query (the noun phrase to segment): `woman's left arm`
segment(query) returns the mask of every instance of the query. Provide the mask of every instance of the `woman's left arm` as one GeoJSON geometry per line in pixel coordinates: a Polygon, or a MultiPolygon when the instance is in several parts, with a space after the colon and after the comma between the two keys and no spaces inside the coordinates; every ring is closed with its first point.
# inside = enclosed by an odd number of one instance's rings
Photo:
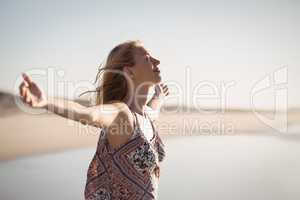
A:
{"type": "Polygon", "coordinates": [[[165,96],[169,95],[169,91],[167,85],[160,83],[155,86],[155,92],[153,96],[147,104],[147,106],[151,108],[151,112],[153,112],[152,119],[152,120],[156,120],[159,114],[161,106],[162,106],[164,99],[165,96]]]}

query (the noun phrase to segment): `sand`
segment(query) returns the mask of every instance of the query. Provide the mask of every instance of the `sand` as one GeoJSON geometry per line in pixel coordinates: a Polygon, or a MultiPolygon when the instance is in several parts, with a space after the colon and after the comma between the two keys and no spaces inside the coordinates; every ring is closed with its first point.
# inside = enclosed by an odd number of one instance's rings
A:
{"type": "MultiPolygon", "coordinates": [[[[100,130],[90,126],[86,126],[50,113],[42,114],[30,114],[19,108],[14,101],[16,97],[11,93],[0,92],[0,160],[11,160],[25,156],[54,152],[87,147],[95,148],[97,143],[100,130]]],[[[300,125],[300,109],[294,108],[288,110],[288,119],[287,123],[289,130],[285,133],[279,133],[277,129],[279,126],[275,123],[274,127],[269,126],[257,117],[251,110],[239,109],[228,109],[224,111],[213,110],[212,108],[201,111],[186,107],[164,106],[156,123],[156,126],[162,138],[175,138],[181,136],[203,135],[208,136],[230,135],[232,136],[246,133],[255,135],[267,132],[288,138],[290,136],[299,135],[300,125]]],[[[272,117],[272,111],[268,110],[259,110],[265,117],[272,117]]],[[[81,103],[87,105],[87,102],[83,100],[76,100],[81,103]]]]}
{"type": "MultiPolygon", "coordinates": [[[[300,196],[299,188],[300,182],[299,163],[300,149],[300,110],[295,108],[288,111],[288,132],[281,133],[274,127],[270,127],[260,120],[249,110],[233,109],[223,112],[211,113],[201,113],[191,109],[188,113],[185,108],[175,114],[163,110],[156,125],[162,138],[166,145],[167,156],[162,166],[162,175],[159,190],[159,199],[184,199],[195,200],[199,199],[212,200],[220,199],[225,200],[280,200],[284,199],[293,200],[298,200],[300,196]]],[[[88,165],[94,154],[99,134],[99,129],[77,123],[52,114],[33,115],[21,111],[16,107],[11,105],[12,99],[0,100],[0,199],[22,200],[33,200],[37,199],[50,200],[83,199],[83,193],[88,165]]],[[[269,117],[273,112],[266,110],[260,112],[269,117]]]]}
{"type": "MultiPolygon", "coordinates": [[[[85,147],[96,147],[100,129],[85,125],[51,114],[44,114],[34,115],[25,113],[21,111],[15,111],[0,117],[0,160],[9,160],[28,155],[52,152],[57,152],[69,149],[73,149],[85,147]]],[[[256,118],[251,112],[239,111],[227,111],[226,113],[208,114],[198,113],[194,111],[190,112],[171,113],[162,112],[156,125],[162,138],[171,138],[180,136],[203,135],[213,136],[220,135],[239,135],[244,133],[259,134],[262,132],[273,132],[279,135],[299,134],[293,131],[294,128],[299,129],[300,119],[300,112],[294,112],[289,115],[289,121],[290,133],[283,134],[268,126],[256,118]]]]}

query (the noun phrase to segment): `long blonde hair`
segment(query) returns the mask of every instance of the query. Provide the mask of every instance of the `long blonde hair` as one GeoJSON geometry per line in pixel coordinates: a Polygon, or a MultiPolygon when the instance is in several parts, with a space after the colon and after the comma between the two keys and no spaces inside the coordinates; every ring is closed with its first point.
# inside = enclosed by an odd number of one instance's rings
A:
{"type": "Polygon", "coordinates": [[[92,92],[96,92],[96,96],[95,103],[96,105],[108,103],[112,101],[123,101],[127,94],[128,90],[128,81],[124,75],[123,70],[124,66],[134,66],[134,50],[141,46],[142,42],[138,40],[134,40],[132,41],[127,41],[116,46],[111,50],[108,56],[104,65],[100,65],[96,77],[95,83],[97,86],[95,91],[89,91],[82,93],[92,92]]]}

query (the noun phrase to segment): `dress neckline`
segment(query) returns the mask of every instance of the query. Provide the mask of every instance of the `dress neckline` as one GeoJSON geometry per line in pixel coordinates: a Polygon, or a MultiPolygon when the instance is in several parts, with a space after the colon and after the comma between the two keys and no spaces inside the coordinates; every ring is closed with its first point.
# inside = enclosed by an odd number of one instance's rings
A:
{"type": "Polygon", "coordinates": [[[141,136],[145,138],[143,139],[145,139],[151,143],[151,142],[155,141],[156,136],[156,134],[157,136],[156,131],[152,122],[150,118],[146,112],[145,113],[145,117],[147,117],[150,122],[152,128],[153,134],[152,138],[149,141],[144,134],[144,133],[141,128],[136,114],[133,110],[132,113],[133,113],[135,117],[135,121],[136,123],[134,125],[134,130],[136,129],[136,125],[138,129],[141,136]]]}
{"type": "MultiPolygon", "coordinates": [[[[154,147],[155,146],[154,142],[157,141],[157,133],[151,120],[149,119],[153,130],[154,132],[153,136],[149,141],[144,134],[144,133],[141,129],[138,121],[137,118],[136,114],[132,111],[132,112],[134,116],[134,125],[133,134],[129,140],[124,143],[118,146],[113,148],[109,143],[106,136],[105,137],[106,148],[108,148],[108,151],[114,154],[115,154],[125,147],[130,143],[137,139],[140,137],[144,140],[148,142],[149,142],[150,146],[154,147]]],[[[105,132],[105,130],[104,129],[100,130],[105,132]]],[[[105,135],[104,132],[103,134],[105,135]]]]}

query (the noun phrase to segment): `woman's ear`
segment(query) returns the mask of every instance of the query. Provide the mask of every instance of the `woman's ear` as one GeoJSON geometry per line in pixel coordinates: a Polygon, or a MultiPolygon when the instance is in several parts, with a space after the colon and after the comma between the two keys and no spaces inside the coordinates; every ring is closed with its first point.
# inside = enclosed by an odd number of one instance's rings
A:
{"type": "Polygon", "coordinates": [[[123,69],[123,71],[125,74],[126,75],[130,77],[132,79],[134,79],[134,74],[130,68],[130,67],[125,66],[123,69]]]}

